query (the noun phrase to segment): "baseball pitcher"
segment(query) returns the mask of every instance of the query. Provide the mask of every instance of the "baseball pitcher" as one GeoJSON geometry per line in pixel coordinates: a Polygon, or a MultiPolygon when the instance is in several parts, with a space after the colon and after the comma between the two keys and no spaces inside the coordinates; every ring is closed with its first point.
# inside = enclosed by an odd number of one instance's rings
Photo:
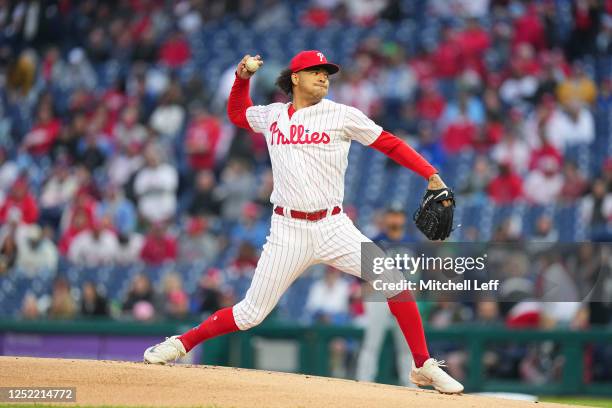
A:
{"type": "MultiPolygon", "coordinates": [[[[276,85],[292,98],[290,103],[274,103],[263,106],[253,104],[249,96],[249,80],[263,63],[259,56],[245,56],[237,66],[235,81],[228,100],[227,112],[232,124],[264,135],[272,163],[274,187],[270,202],[274,205],[270,230],[249,289],[243,299],[235,305],[216,312],[198,326],[179,336],[173,336],[145,351],[143,360],[148,363],[164,364],[180,358],[201,342],[217,336],[257,326],[271,312],[284,292],[303,271],[315,264],[324,263],[361,278],[361,242],[372,242],[357,229],[343,211],[344,180],[350,144],[353,140],[379,151],[428,180],[428,189],[414,218],[418,228],[431,239],[446,239],[451,231],[454,200],[451,190],[447,188],[434,167],[403,141],[383,129],[357,109],[325,99],[328,92],[330,76],[339,71],[339,66],[328,61],[322,51],[301,51],[292,58],[288,67],[280,73],[276,85]]],[[[415,302],[408,292],[389,292],[384,294],[391,312],[395,318],[413,355],[411,381],[420,386],[432,386],[440,392],[453,394],[462,392],[464,387],[440,368],[443,362],[430,358],[420,315],[415,302]]]]}

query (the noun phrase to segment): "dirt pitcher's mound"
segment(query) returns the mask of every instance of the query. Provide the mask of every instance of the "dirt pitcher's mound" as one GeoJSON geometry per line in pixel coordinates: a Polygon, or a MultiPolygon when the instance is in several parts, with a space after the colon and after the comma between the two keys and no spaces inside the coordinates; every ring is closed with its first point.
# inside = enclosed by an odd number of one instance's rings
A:
{"type": "Polygon", "coordinates": [[[21,357],[0,357],[0,385],[22,387],[76,387],[77,405],[134,406],[199,406],[221,408],[239,407],[294,408],[341,408],[382,407],[387,408],[426,407],[515,408],[531,406],[535,408],[559,408],[563,405],[542,403],[538,404],[466,395],[452,396],[442,395],[437,392],[346,380],[262,371],[209,366],[156,366],[129,362],[30,358],[21,357]]]}

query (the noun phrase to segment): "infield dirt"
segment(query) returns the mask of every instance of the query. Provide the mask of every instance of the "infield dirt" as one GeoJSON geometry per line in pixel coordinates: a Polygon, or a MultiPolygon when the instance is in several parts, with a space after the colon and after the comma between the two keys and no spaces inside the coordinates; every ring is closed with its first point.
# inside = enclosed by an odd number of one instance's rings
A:
{"type": "Polygon", "coordinates": [[[363,407],[406,408],[492,408],[558,408],[571,406],[551,403],[532,403],[469,395],[449,396],[430,391],[378,384],[303,375],[211,366],[156,366],[133,362],[51,359],[20,357],[0,357],[0,387],[77,387],[77,405],[116,406],[196,406],[223,408],[264,408],[359,408],[363,407]]]}

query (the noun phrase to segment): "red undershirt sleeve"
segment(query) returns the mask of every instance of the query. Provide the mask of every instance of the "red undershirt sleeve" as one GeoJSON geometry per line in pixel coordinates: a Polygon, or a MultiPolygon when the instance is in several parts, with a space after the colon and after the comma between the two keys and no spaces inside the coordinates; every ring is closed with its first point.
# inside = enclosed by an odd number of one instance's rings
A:
{"type": "Polygon", "coordinates": [[[411,147],[395,135],[383,130],[379,137],[369,146],[385,154],[399,164],[417,173],[426,179],[438,172],[430,163],[411,147]]]}
{"type": "Polygon", "coordinates": [[[227,109],[227,113],[230,120],[234,125],[251,131],[252,129],[247,119],[246,112],[249,107],[253,106],[252,100],[250,99],[249,90],[250,79],[242,79],[236,75],[228,100],[227,109]]]}

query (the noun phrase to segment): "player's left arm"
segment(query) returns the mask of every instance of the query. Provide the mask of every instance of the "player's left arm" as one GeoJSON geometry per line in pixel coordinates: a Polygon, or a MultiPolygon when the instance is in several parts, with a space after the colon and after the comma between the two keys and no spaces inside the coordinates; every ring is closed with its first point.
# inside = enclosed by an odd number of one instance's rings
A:
{"type": "Polygon", "coordinates": [[[383,153],[397,163],[415,172],[428,181],[427,190],[438,190],[444,188],[448,188],[438,173],[438,170],[433,166],[420,154],[408,144],[398,137],[391,133],[383,130],[376,140],[369,146],[383,153]]]}
{"type": "Polygon", "coordinates": [[[371,147],[381,152],[399,164],[415,172],[420,175],[428,181],[428,190],[436,190],[447,188],[445,184],[439,175],[438,170],[434,167],[421,155],[410,146],[398,137],[387,131],[373,121],[358,109],[351,107],[346,107],[346,114],[344,118],[344,129],[345,135],[349,138],[357,141],[364,145],[371,147]]]}
{"type": "MultiPolygon", "coordinates": [[[[439,190],[448,188],[438,173],[438,170],[433,166],[419,153],[401,139],[389,132],[383,130],[377,139],[369,146],[381,152],[399,164],[415,172],[420,175],[428,181],[428,190],[439,190]]],[[[452,203],[448,200],[445,200],[444,205],[449,205],[452,203]]]]}
{"type": "Polygon", "coordinates": [[[368,146],[381,152],[399,164],[417,173],[428,180],[437,174],[438,170],[434,167],[421,155],[410,146],[398,137],[389,132],[383,130],[376,140],[368,146]]]}

